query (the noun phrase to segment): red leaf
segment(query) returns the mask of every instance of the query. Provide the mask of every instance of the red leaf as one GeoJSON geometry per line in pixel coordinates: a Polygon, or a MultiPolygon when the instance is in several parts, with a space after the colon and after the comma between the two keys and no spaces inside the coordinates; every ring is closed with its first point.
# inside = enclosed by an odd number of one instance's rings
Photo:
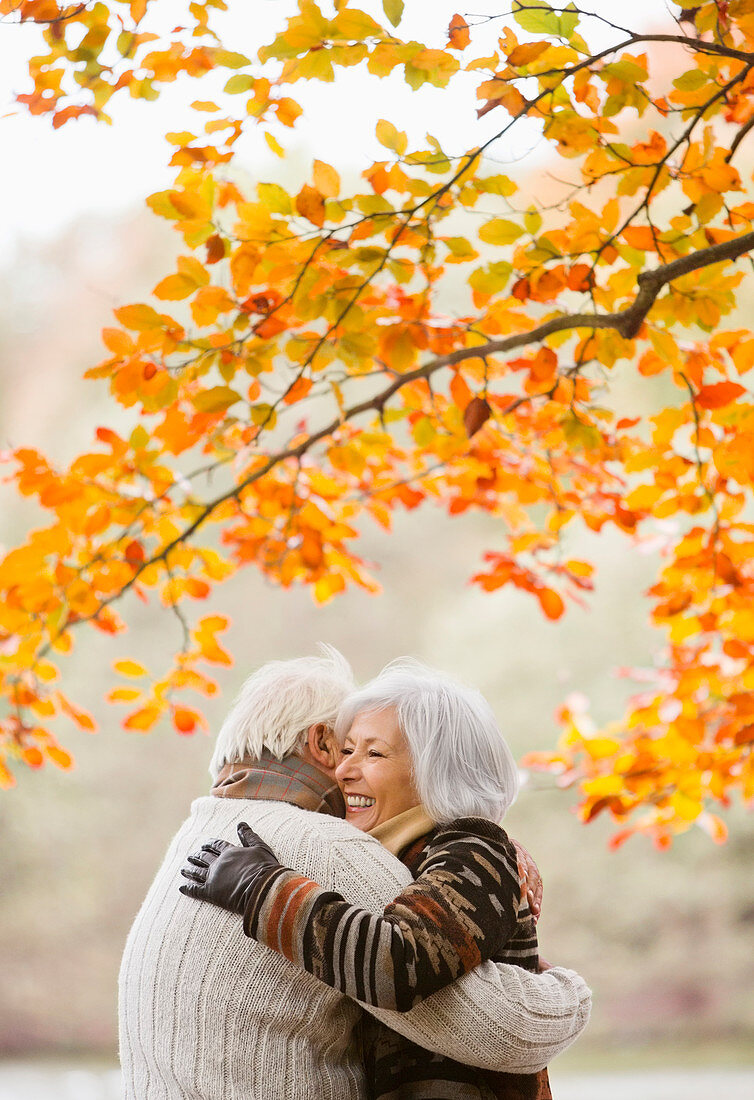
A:
{"type": "Polygon", "coordinates": [[[471,399],[465,409],[463,418],[466,431],[469,438],[478,432],[491,415],[491,410],[488,402],[484,399],[477,396],[471,399]]]}
{"type": "Polygon", "coordinates": [[[737,383],[725,381],[704,386],[698,393],[695,398],[696,403],[707,409],[717,409],[729,404],[742,394],[747,392],[746,388],[737,383]]]}

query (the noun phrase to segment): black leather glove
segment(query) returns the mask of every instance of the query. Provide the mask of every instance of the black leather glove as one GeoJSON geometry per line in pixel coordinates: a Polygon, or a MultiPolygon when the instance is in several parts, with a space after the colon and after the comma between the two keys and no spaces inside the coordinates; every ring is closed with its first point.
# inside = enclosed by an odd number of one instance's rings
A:
{"type": "Polygon", "coordinates": [[[190,881],[180,886],[180,891],[188,897],[211,902],[229,911],[243,915],[256,882],[265,871],[281,866],[272,849],[243,821],[236,827],[242,847],[217,839],[212,839],[201,847],[200,851],[189,856],[180,874],[190,881]]]}

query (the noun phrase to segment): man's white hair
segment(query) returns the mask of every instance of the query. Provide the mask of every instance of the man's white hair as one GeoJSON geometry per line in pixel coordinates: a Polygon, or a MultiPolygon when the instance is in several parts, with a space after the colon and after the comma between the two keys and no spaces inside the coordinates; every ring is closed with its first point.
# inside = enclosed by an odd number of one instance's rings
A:
{"type": "Polygon", "coordinates": [[[352,671],[346,659],[332,646],[320,645],[321,656],[269,662],[261,667],[245,681],[219,733],[210,766],[210,773],[215,780],[222,767],[246,759],[258,760],[266,748],[278,759],[299,752],[304,746],[308,729],[313,724],[323,724],[333,728],[338,709],[355,684],[352,671]]]}
{"type": "Polygon", "coordinates": [[[416,789],[427,812],[437,823],[446,823],[460,817],[477,817],[500,821],[517,796],[519,784],[518,768],[489,705],[481,693],[409,658],[402,658],[392,662],[370,683],[349,695],[338,713],[335,729],[339,742],[343,742],[358,713],[395,708],[400,729],[408,744],[416,789]]]}

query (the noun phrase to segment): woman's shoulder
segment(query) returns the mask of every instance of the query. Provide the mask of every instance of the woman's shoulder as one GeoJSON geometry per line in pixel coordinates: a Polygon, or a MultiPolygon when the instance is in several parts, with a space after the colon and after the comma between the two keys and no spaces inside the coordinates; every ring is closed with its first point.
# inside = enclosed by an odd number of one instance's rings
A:
{"type": "Polygon", "coordinates": [[[503,828],[495,823],[481,818],[460,818],[439,825],[429,840],[419,866],[413,873],[418,878],[427,873],[441,872],[445,882],[452,876],[459,894],[468,895],[467,884],[474,897],[487,894],[499,896],[501,889],[510,893],[515,909],[520,893],[519,874],[516,849],[503,828]]]}
{"type": "Polygon", "coordinates": [[[503,856],[508,860],[517,860],[514,844],[504,829],[494,822],[483,818],[465,817],[438,825],[429,840],[426,853],[437,853],[442,850],[451,850],[459,854],[465,849],[469,851],[485,850],[491,855],[503,856]]]}

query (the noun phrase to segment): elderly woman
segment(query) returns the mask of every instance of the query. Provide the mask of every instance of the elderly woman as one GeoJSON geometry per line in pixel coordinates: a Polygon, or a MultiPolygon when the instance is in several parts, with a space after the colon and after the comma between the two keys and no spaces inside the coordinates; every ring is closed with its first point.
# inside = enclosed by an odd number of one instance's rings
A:
{"type": "MultiPolygon", "coordinates": [[[[295,871],[280,866],[271,849],[247,827],[238,826],[244,854],[221,840],[206,844],[182,874],[195,881],[183,890],[243,914],[245,932],[334,988],[366,1004],[404,1011],[488,958],[534,970],[539,966],[535,921],[520,888],[515,848],[498,823],[517,794],[517,767],[483,696],[410,661],[391,663],[371,684],[347,698],[335,726],[342,748],[336,776],[345,799],[347,820],[378,838],[410,868],[416,880],[379,915],[358,908],[295,871]],[[230,860],[222,855],[230,846],[238,855],[230,860]]],[[[550,1095],[546,1071],[530,1076],[490,1073],[431,1055],[371,1019],[364,1024],[365,1062],[374,1097],[489,1098],[544,1100],[550,1095]]]]}

